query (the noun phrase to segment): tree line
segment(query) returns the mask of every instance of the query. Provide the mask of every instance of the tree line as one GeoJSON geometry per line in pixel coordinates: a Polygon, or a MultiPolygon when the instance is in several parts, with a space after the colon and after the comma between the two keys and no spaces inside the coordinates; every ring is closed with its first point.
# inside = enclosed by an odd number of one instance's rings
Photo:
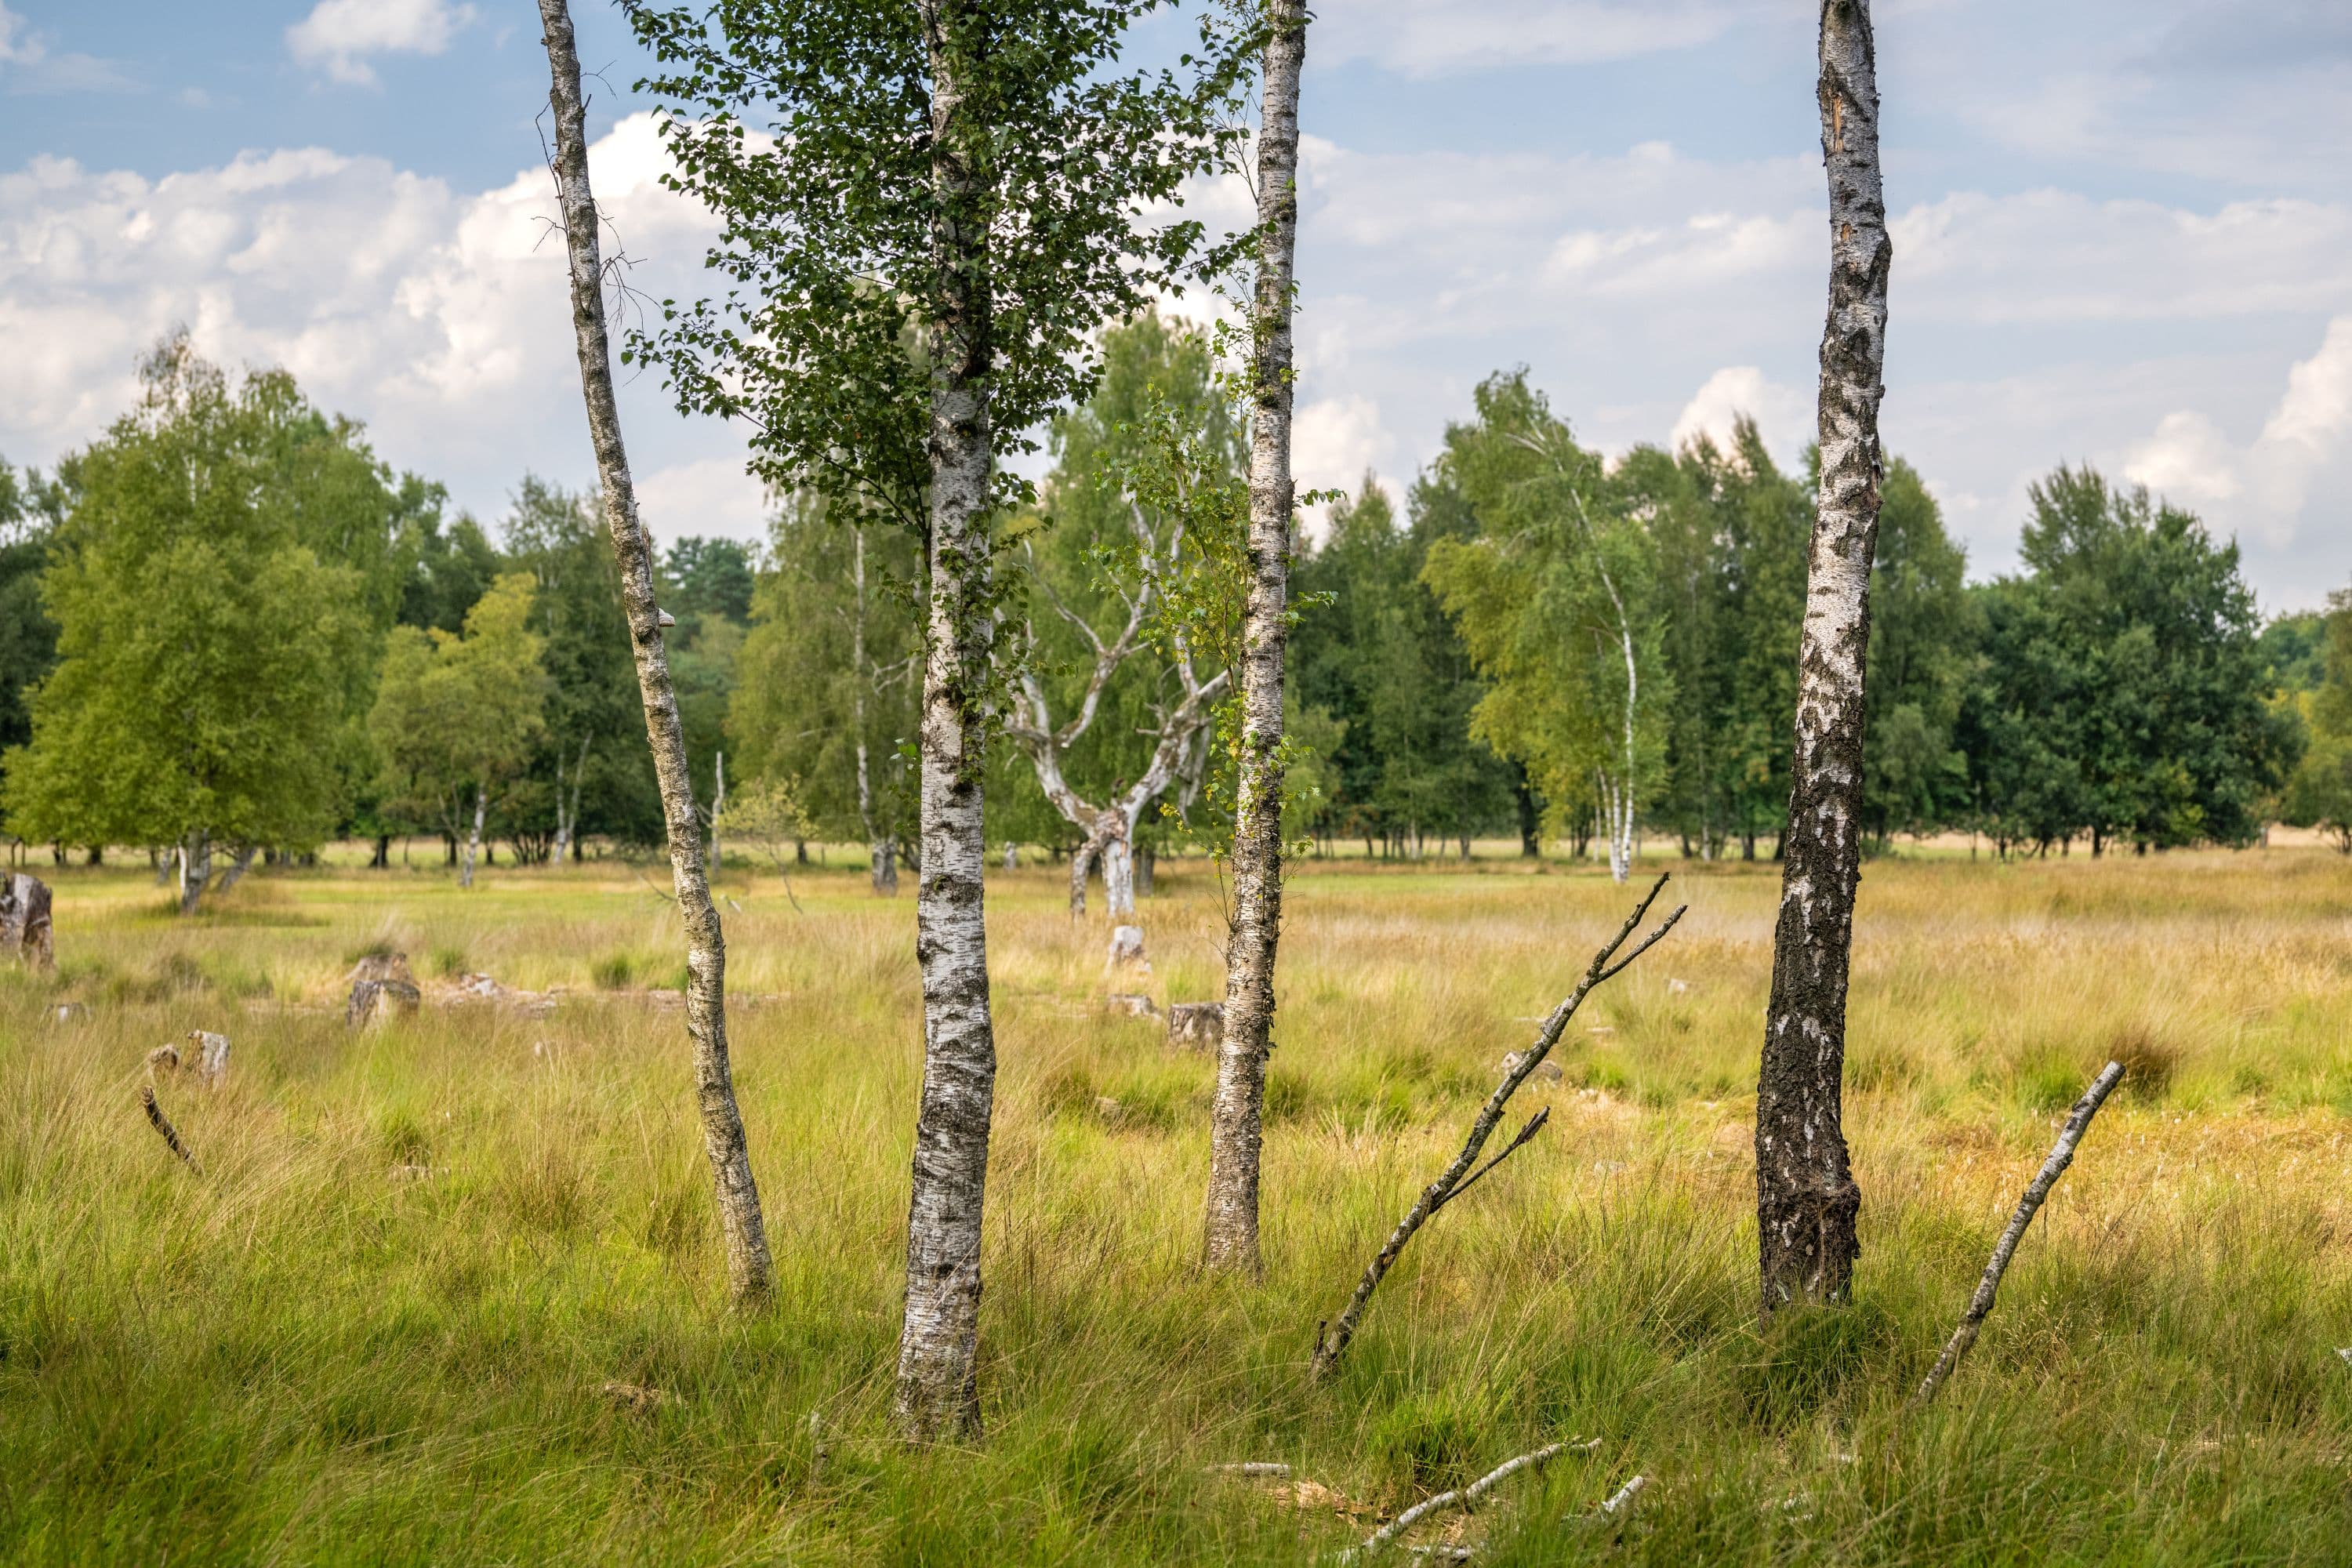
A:
{"type": "MultiPolygon", "coordinates": [[[[526,476],[495,532],[446,509],[441,487],[379,462],[356,423],[316,410],[282,370],[230,378],[173,337],[144,363],[142,404],[50,476],[0,468],[4,787],[11,833],[34,845],[158,847],[205,871],[213,855],[303,854],[331,837],[436,837],[462,878],[499,842],[521,864],[659,842],[662,825],[599,501],[526,476]]],[[[1636,834],[1691,858],[1777,857],[1784,824],[1813,468],[1783,469],[1746,419],[1726,445],[1642,446],[1612,461],[1580,444],[1522,370],[1490,377],[1398,510],[1370,473],[1299,549],[1287,693],[1292,829],[1322,852],[1421,859],[1498,835],[1583,856],[1636,834]]],[[[1864,821],[1873,841],[1956,829],[2004,854],[2252,842],[2273,819],[2325,826],[2352,843],[2352,656],[2338,647],[2347,605],[2262,622],[2235,552],[2185,510],[2063,465],[2032,488],[2017,572],[1972,584],[1927,485],[1897,458],[1884,480],[1873,589],[1864,821]]],[[[989,747],[988,838],[1069,858],[1076,905],[1113,843],[1149,880],[1159,854],[1215,847],[1230,826],[1230,682],[1183,643],[1184,626],[1216,614],[1215,552],[1231,550],[1244,491],[1245,431],[1206,338],[1150,313],[1106,331],[1093,395],[1048,426],[1053,469],[1013,524],[1001,711],[989,747]]],[[[808,489],[783,497],[764,545],[686,537],[660,563],[689,763],[706,815],[730,768],[742,842],[863,844],[880,891],[914,852],[920,566],[905,531],[858,526],[808,489]]]]}

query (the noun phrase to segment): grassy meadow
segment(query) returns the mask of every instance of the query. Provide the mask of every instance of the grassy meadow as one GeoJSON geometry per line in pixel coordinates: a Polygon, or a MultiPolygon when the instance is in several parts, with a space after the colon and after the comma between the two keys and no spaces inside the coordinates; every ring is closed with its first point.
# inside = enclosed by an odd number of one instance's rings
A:
{"type": "MultiPolygon", "coordinates": [[[[735,1068],[780,1272],[772,1310],[732,1316],[689,1093],[675,913],[626,866],[488,870],[469,894],[432,870],[257,872],[206,915],[184,922],[142,868],[57,870],[58,978],[0,977],[0,1558],[40,1563],[1307,1563],[1364,1536],[1380,1517],[1555,1438],[1600,1441],[1411,1536],[1493,1563],[2352,1563],[2352,861],[2297,847],[2000,865],[1948,855],[1875,861],[1864,870],[1852,1008],[1848,1117],[1864,1201],[1857,1305],[1756,1329],[1749,1114],[1778,874],[1769,865],[1677,868],[1684,924],[1589,1005],[1523,1106],[1553,1105],[1549,1129],[1415,1239],[1332,1384],[1303,1381],[1317,1321],[1338,1312],[1369,1257],[1632,897],[1591,868],[1305,863],[1291,884],[1269,1098],[1264,1284],[1205,1279],[1195,1268],[1213,1062],[1103,1006],[1102,921],[1072,926],[1057,867],[991,875],[991,936],[1001,1058],[983,1306],[983,1443],[909,1455],[886,1435],[920,1037],[910,897],[874,900],[843,854],[793,880],[736,868],[725,878],[735,1068]],[[2068,1102],[2111,1054],[2132,1069],[2021,1250],[1983,1340],[1927,1416],[1902,1416],[2068,1102]],[[157,1083],[201,1170],[172,1161],[138,1106],[151,1047],[201,1026],[235,1041],[226,1084],[157,1083]],[[341,1019],[345,971],[381,943],[405,950],[428,998],[419,1017],[353,1035],[341,1019]],[[1244,1459],[1293,1465],[1283,1486],[1205,1473],[1244,1459]],[[1593,1510],[1636,1473],[1653,1479],[1629,1521],[1593,1510]],[[453,984],[470,971],[539,998],[479,1000],[453,984]]],[[[1144,912],[1160,1003],[1218,994],[1219,889],[1193,861],[1166,868],[1144,912]]]]}

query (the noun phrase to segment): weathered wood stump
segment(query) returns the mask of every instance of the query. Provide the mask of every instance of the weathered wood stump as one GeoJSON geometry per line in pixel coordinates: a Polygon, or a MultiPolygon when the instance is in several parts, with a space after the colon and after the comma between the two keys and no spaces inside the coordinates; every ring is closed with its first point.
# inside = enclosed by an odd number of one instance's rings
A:
{"type": "Polygon", "coordinates": [[[1104,973],[1132,972],[1148,975],[1151,967],[1145,954],[1143,932],[1139,927],[1129,924],[1119,924],[1115,927],[1109,942],[1104,973]]]}
{"type": "Polygon", "coordinates": [[[15,872],[0,878],[0,959],[12,959],[44,972],[54,967],[51,891],[47,885],[28,873],[15,872]]]}
{"type": "Polygon", "coordinates": [[[58,1026],[68,1026],[87,1022],[91,1015],[87,1004],[78,1001],[67,1001],[55,1005],[51,1011],[51,1022],[58,1026]]]}
{"type": "Polygon", "coordinates": [[[1155,1016],[1156,1008],[1150,996],[1138,994],[1113,993],[1106,998],[1106,1007],[1113,1013],[1133,1017],[1150,1017],[1155,1016]]]}
{"type": "Polygon", "coordinates": [[[1222,1001],[1187,1004],[1171,1003],[1168,1010],[1168,1037],[1171,1043],[1213,1049],[1221,1045],[1224,1027],[1224,1005],[1222,1001]]]}
{"type": "Polygon", "coordinates": [[[207,1087],[216,1087],[225,1077],[228,1066],[230,1041],[226,1036],[205,1030],[192,1030],[187,1037],[194,1058],[194,1067],[198,1079],[207,1087]]]}
{"type": "Polygon", "coordinates": [[[350,976],[352,984],[346,1009],[346,1026],[356,1027],[398,1016],[413,1016],[421,1005],[422,994],[409,969],[404,953],[392,952],[364,956],[354,967],[350,976]]]}

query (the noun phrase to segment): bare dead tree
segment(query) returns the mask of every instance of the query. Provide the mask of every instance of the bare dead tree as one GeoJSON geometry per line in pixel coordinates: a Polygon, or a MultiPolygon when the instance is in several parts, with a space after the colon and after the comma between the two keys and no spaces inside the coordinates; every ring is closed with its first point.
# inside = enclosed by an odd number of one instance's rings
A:
{"type": "Polygon", "coordinates": [[[552,162],[568,253],[573,321],[587,415],[635,655],[649,742],[664,807],[675,891],[688,941],[687,1023],[693,1047],[697,1098],[726,1245],[732,1298],[740,1307],[764,1302],[772,1289],[772,1265],[748,1144],[731,1079],[724,1004],[725,950],[721,925],[704,868],[687,753],[655,595],[651,549],[638,515],[614,394],[595,203],[590,184],[580,67],[566,0],[539,0],[551,66],[555,147],[552,162]]]}
{"type": "Polygon", "coordinates": [[[2034,1216],[2068,1167],[2088,1126],[2124,1074],[2122,1064],[2110,1060],[2074,1107],[2050,1154],[2026,1190],[1998,1242],[1961,1322],[1908,1405],[1916,1411],[1928,1404],[1970,1348],[1995,1303],[1998,1289],[2016,1249],[2034,1216]]]}
{"type": "Polygon", "coordinates": [[[1302,0],[1268,0],[1256,174],[1260,247],[1252,313],[1250,522],[1240,698],[1242,713],[1233,857],[1233,915],[1227,957],[1226,1007],[1212,1122],[1212,1155],[1204,1227],[1204,1261],[1213,1269],[1259,1273],[1259,1193],[1265,1070],[1274,1011],[1282,876],[1283,695],[1295,489],[1291,464],[1295,258],[1297,210],[1298,90],[1309,15],[1302,0]]]}
{"type": "Polygon", "coordinates": [[[1318,1324],[1310,1374],[1318,1379],[1330,1375],[1352,1339],[1371,1296],[1414,1234],[1437,1212],[1537,1135],[1548,1120],[1548,1110],[1532,1118],[1499,1153],[1481,1166],[1475,1163],[1519,1087],[1538,1069],[1587,996],[1601,984],[1622,973],[1673,929],[1688,907],[1679,905],[1658,927],[1619,957],[1669,879],[1663,874],[1632,911],[1616,934],[1601,946],[1574,989],[1547,1016],[1531,1047],[1510,1057],[1504,1078],[1484,1104],[1455,1159],[1426,1187],[1368,1267],[1351,1300],[1329,1329],[1318,1324]]]}
{"type": "Polygon", "coordinates": [[[1820,479],[1802,628],[1783,887],[1775,935],[1773,973],[1760,1065],[1755,1135],[1762,1317],[1794,1300],[1843,1302],[1850,1292],[1860,1201],[1842,1127],[1842,1084],[1852,927],[1860,862],[1869,583],[1875,550],[1883,465],[1879,429],[1890,249],[1879,163],[1874,49],[1867,0],[1822,0],[1818,93],[1829,185],[1832,263],[1827,319],[1820,353],[1820,479]]]}
{"type": "Polygon", "coordinates": [[[1083,642],[1093,659],[1074,710],[1056,726],[1051,702],[1034,663],[1024,661],[1003,731],[1028,756],[1046,800],[1084,837],[1072,858],[1070,907],[1073,918],[1085,914],[1087,873],[1097,856],[1102,861],[1108,913],[1114,921],[1131,919],[1135,912],[1132,850],[1144,809],[1204,763],[1206,751],[1192,742],[1208,729],[1230,683],[1228,670],[1201,678],[1181,629],[1173,630],[1166,673],[1173,681],[1171,700],[1159,703],[1155,749],[1139,777],[1100,805],[1086,800],[1067,780],[1066,758],[1093,726],[1105,691],[1120,668],[1148,647],[1161,572],[1175,561],[1183,545],[1185,523],[1180,511],[1157,531],[1140,507],[1129,502],[1129,520],[1139,554],[1136,584],[1111,583],[1124,614],[1123,625],[1108,637],[1065,602],[1041,573],[1031,571],[1044,600],[1083,642]]]}

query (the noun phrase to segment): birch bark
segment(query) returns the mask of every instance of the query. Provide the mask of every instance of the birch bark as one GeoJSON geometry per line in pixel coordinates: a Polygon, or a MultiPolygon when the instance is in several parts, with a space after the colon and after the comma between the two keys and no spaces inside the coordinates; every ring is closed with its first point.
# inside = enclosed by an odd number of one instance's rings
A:
{"type": "Polygon", "coordinates": [[[1212,1121],[1212,1155],[1204,1227],[1204,1261],[1213,1268],[1256,1273],[1261,1266],[1258,1218],[1262,1119],[1280,918],[1283,684],[1294,491],[1290,452],[1299,82],[1308,16],[1302,0],[1268,0],[1271,26],[1265,55],[1257,174],[1261,249],[1253,310],[1251,510],[1242,676],[1242,724],[1234,854],[1234,921],[1229,943],[1225,1018],[1212,1121]]]}
{"type": "Polygon", "coordinates": [[[556,132],[554,167],[570,266],[571,300],[585,405],[634,649],[647,731],[664,807],[675,890],[688,942],[688,1029],[692,1043],[698,1104],[724,1235],[732,1298],[740,1307],[766,1301],[772,1289],[772,1266],[748,1145],[731,1080],[725,1018],[723,932],[703,869],[685,745],[655,599],[651,548],[638,518],[613,389],[595,204],[590,184],[580,68],[566,0],[539,0],[551,75],[551,97],[556,132]]]}
{"type": "Polygon", "coordinates": [[[487,791],[485,785],[478,784],[475,804],[468,834],[463,851],[459,880],[460,889],[470,889],[486,822],[487,791]]]}
{"type": "Polygon", "coordinates": [[[980,1417],[977,1376],[982,1210],[995,1066],[983,916],[982,735],[979,725],[991,651],[988,513],[992,454],[986,385],[993,365],[992,300],[986,228],[979,218],[987,129],[963,79],[962,35],[971,26],[957,0],[920,0],[919,7],[931,76],[934,320],[930,331],[931,394],[928,629],[920,745],[918,952],[925,1001],[925,1066],[912,1167],[905,1304],[893,1414],[902,1436],[919,1442],[976,1432],[980,1417]]]}
{"type": "Polygon", "coordinates": [[[1842,1079],[1853,902],[1858,881],[1869,581],[1874,553],[1883,468],[1878,427],[1890,253],[1880,172],[1874,40],[1867,0],[1822,0],[1818,96],[1829,192],[1832,264],[1819,387],[1820,485],[1810,552],[1783,884],[1759,1080],[1756,1136],[1761,1314],[1793,1301],[1843,1301],[1850,1292],[1860,1199],[1842,1128],[1842,1079]]]}

